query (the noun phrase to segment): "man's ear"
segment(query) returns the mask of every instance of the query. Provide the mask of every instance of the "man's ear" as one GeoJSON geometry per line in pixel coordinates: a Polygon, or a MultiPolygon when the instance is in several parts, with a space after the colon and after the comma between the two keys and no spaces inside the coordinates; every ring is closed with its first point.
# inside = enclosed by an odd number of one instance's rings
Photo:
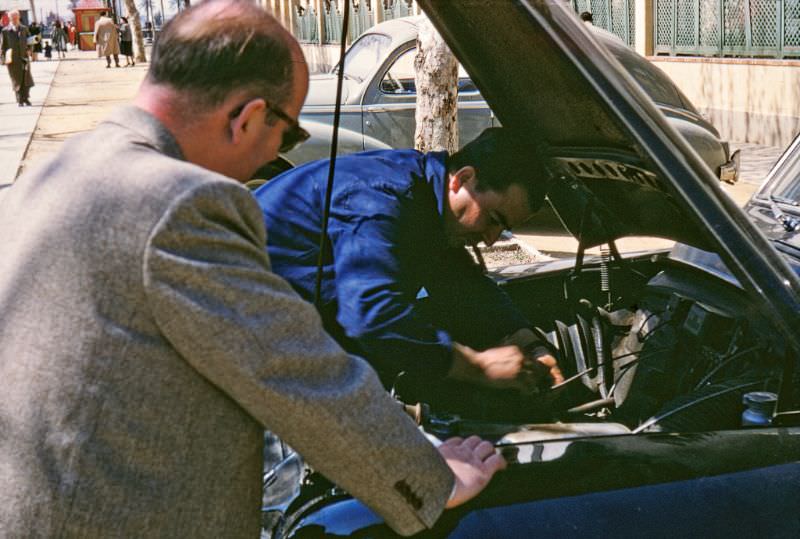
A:
{"type": "Polygon", "coordinates": [[[469,184],[476,178],[476,171],[474,167],[467,165],[450,174],[450,190],[454,192],[458,192],[462,186],[469,184]]]}
{"type": "Polygon", "coordinates": [[[241,111],[237,116],[230,118],[231,142],[239,145],[257,124],[253,122],[263,122],[266,109],[265,99],[257,98],[246,103],[243,107],[241,111]]]}

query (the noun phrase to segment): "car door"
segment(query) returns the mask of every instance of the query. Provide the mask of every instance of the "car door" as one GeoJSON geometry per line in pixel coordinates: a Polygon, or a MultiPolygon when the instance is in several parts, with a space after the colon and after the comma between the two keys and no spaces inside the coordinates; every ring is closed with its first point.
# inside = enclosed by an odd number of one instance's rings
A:
{"type": "MultiPolygon", "coordinates": [[[[412,41],[403,46],[399,48],[382,69],[378,71],[365,95],[363,106],[364,136],[380,140],[396,148],[414,147],[416,100],[417,96],[415,82],[414,59],[416,49],[412,41]]],[[[464,70],[459,65],[459,110],[458,114],[459,132],[459,144],[462,145],[476,137],[484,129],[491,126],[491,112],[483,98],[464,70]]]]}

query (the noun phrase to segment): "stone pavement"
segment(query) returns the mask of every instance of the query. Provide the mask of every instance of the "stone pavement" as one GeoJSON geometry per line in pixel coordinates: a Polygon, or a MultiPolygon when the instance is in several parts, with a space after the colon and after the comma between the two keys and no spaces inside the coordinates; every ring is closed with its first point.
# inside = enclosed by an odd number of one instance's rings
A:
{"type": "Polygon", "coordinates": [[[32,64],[36,85],[32,90],[31,102],[37,106],[19,109],[13,102],[13,93],[7,73],[0,74],[0,158],[1,167],[0,184],[13,181],[24,169],[36,164],[55,152],[63,141],[71,135],[92,129],[100,121],[109,115],[114,108],[131,100],[146,72],[146,64],[123,68],[105,68],[105,59],[99,59],[93,51],[75,51],[67,52],[67,59],[47,62],[36,62],[32,64]],[[44,73],[41,77],[36,72],[44,73]]]}
{"type": "Polygon", "coordinates": [[[30,65],[35,86],[31,90],[30,99],[33,106],[29,107],[18,107],[6,66],[0,67],[0,185],[12,182],[17,175],[19,167],[50,89],[53,79],[59,64],[58,60],[34,62],[30,65]]]}

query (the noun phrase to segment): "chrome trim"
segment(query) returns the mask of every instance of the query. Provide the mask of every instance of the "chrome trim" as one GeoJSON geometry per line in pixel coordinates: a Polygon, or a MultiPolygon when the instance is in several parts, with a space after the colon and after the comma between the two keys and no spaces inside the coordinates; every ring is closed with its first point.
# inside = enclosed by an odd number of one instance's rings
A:
{"type": "Polygon", "coordinates": [[[362,108],[365,113],[377,113],[399,111],[416,110],[416,102],[407,102],[405,103],[387,103],[367,105],[362,108]]]}
{"type": "MultiPolygon", "coordinates": [[[[317,114],[333,114],[335,109],[335,105],[310,105],[308,106],[304,106],[301,112],[301,120],[303,116],[317,114]]],[[[360,113],[362,108],[361,105],[341,105],[341,113],[360,113]]]]}
{"type": "Polygon", "coordinates": [[[733,185],[737,183],[739,175],[740,165],[740,151],[738,148],[731,156],[728,162],[720,166],[719,171],[719,177],[720,181],[733,185]]]}
{"type": "MultiPolygon", "coordinates": [[[[412,110],[416,110],[416,102],[408,102],[406,103],[384,103],[368,105],[363,107],[364,112],[374,113],[412,110]]],[[[467,101],[465,102],[459,102],[458,109],[470,110],[488,108],[488,106],[485,101],[467,101]]]]}

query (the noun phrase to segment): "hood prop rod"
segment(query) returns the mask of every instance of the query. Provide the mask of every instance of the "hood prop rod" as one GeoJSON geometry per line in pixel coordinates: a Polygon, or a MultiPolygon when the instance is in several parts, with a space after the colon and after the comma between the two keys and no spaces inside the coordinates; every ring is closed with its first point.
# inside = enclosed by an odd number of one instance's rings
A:
{"type": "Polygon", "coordinates": [[[315,286],[314,303],[319,311],[321,307],[321,292],[324,257],[329,241],[327,236],[333,185],[338,145],[338,136],[341,113],[341,106],[343,83],[345,64],[346,40],[349,24],[350,2],[348,1],[345,5],[340,42],[339,69],[337,75],[337,85],[332,137],[328,176],[320,237],[315,286]]]}

